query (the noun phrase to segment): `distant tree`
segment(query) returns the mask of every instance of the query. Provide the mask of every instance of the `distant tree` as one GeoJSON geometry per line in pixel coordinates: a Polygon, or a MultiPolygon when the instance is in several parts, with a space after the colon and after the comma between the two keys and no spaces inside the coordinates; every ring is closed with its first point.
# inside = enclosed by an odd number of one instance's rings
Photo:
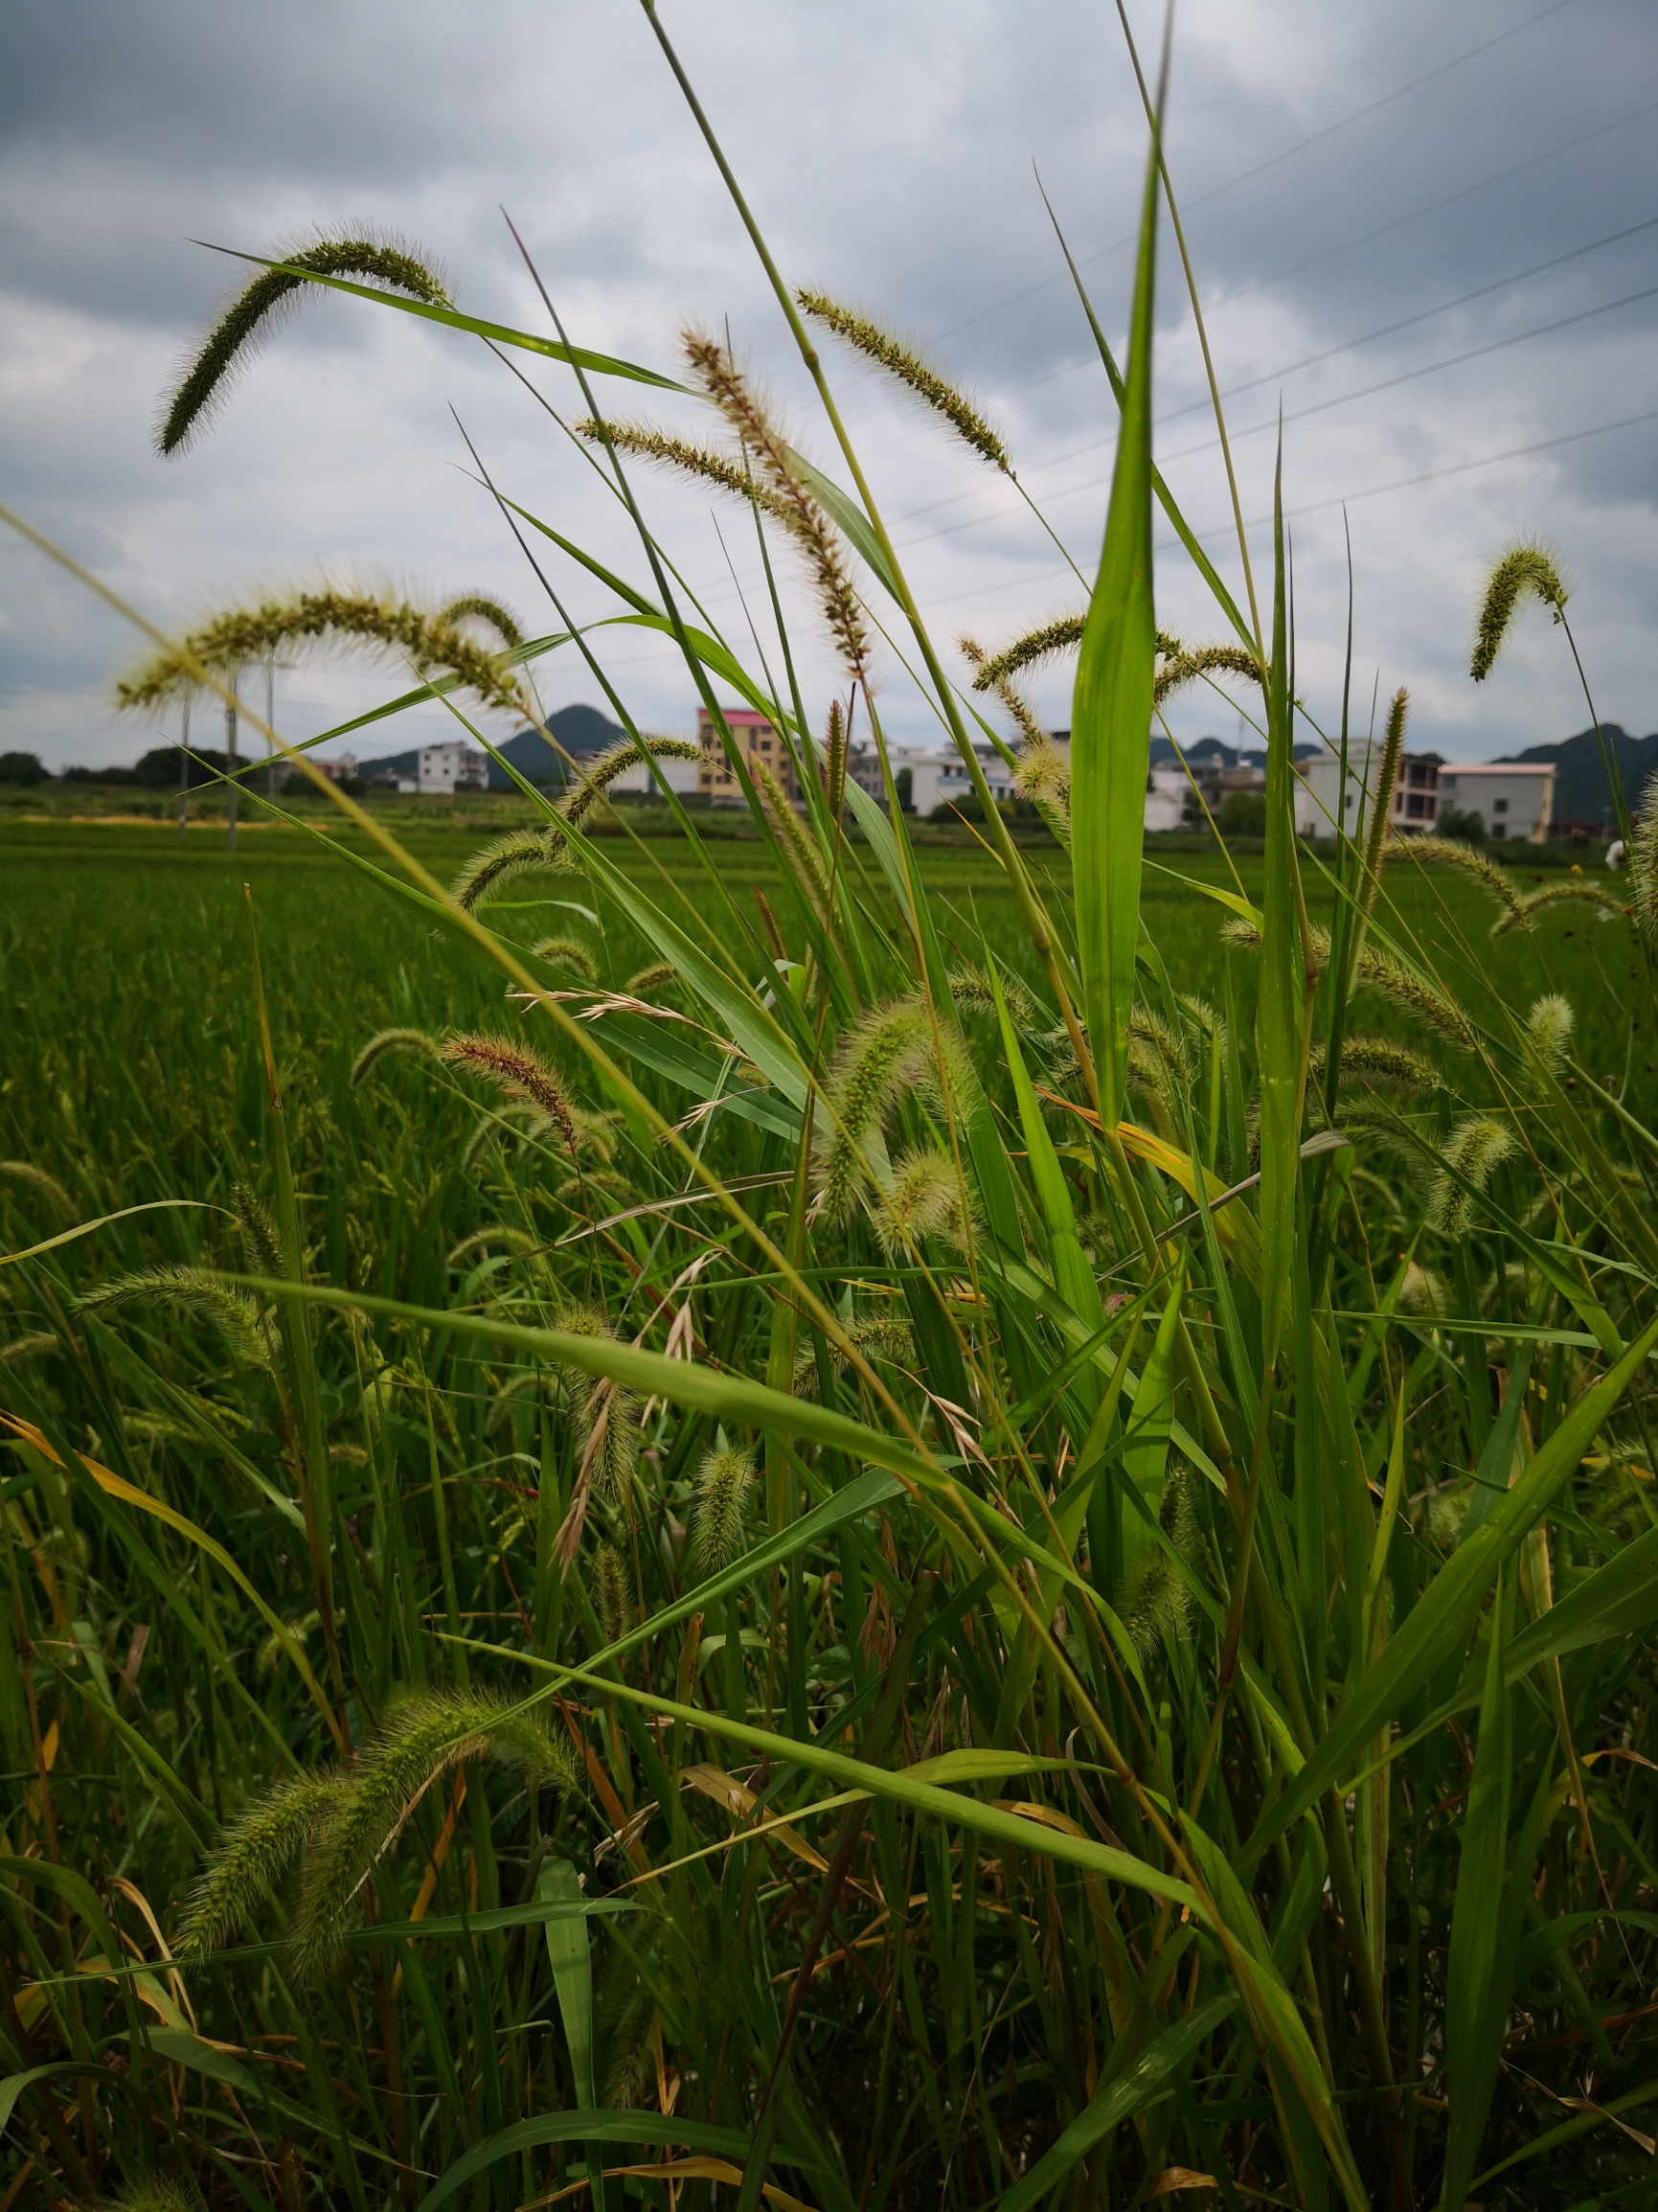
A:
{"type": "MultiPolygon", "coordinates": [[[[180,754],[178,746],[171,744],[147,750],[127,776],[146,787],[176,788],[180,776],[180,754]]],[[[189,767],[189,782],[192,788],[216,781],[215,772],[228,765],[228,757],[224,752],[204,748],[193,748],[189,767]]]]}
{"type": "Polygon", "coordinates": [[[913,769],[909,766],[903,766],[897,770],[894,779],[895,787],[900,811],[906,814],[914,812],[913,792],[913,769]]]}
{"type": "Polygon", "coordinates": [[[1264,794],[1257,791],[1236,790],[1226,796],[1216,818],[1218,830],[1223,837],[1239,836],[1264,836],[1266,825],[1266,806],[1264,794]]]}
{"type": "Polygon", "coordinates": [[[0,753],[0,784],[32,787],[48,780],[48,772],[39,758],[32,753],[13,750],[0,753]]]}
{"type": "Polygon", "coordinates": [[[1435,833],[1447,839],[1472,845],[1484,844],[1487,834],[1485,824],[1477,812],[1461,809],[1452,804],[1441,808],[1435,826],[1435,833]]]}

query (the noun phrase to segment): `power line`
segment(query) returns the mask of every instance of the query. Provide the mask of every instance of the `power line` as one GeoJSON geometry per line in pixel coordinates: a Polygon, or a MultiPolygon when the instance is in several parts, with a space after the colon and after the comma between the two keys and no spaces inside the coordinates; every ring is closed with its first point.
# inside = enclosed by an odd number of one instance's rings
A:
{"type": "MultiPolygon", "coordinates": [[[[1350,340],[1231,386],[1221,396],[1226,400],[1323,362],[1465,305],[1641,233],[1658,226],[1656,216],[1483,285],[1350,340]]],[[[1115,443],[1113,434],[1090,439],[1083,444],[1033,465],[1032,473],[1042,473],[1115,443]]],[[[981,486],[953,494],[895,517],[901,524],[978,495],[981,486]]],[[[1178,420],[1182,416],[1208,408],[1210,401],[1205,398],[1165,411],[1154,419],[1158,425],[1178,420]]],[[[1448,366],[1471,356],[1464,354],[1437,366],[1448,366]]],[[[1408,375],[1427,374],[1427,370],[1410,371],[1408,375]]],[[[1284,418],[1285,422],[1299,419],[1294,413],[1284,418]]],[[[950,530],[971,526],[961,524],[948,526],[950,530]]],[[[1184,453],[1169,457],[1172,460],[1186,457],[1184,453]]],[[[1543,326],[1545,331],[1561,326],[1543,326]]],[[[1608,311],[1598,308],[1588,313],[1608,311]]],[[[1630,298],[1637,299],[1647,295],[1638,293],[1630,298]]],[[[1385,389],[1386,385],[1368,388],[1372,390],[1385,389]]],[[[1207,450],[1206,445],[1189,450],[1207,450]]]]}
{"type": "MultiPolygon", "coordinates": [[[[1472,460],[1454,463],[1355,491],[1305,504],[1285,511],[1285,519],[1291,519],[1510,461],[1658,421],[1658,408],[1612,422],[1533,442],[1472,460]]],[[[1066,580],[1069,571],[1056,567],[1039,571],[1033,578],[1027,573],[926,601],[927,606],[940,606],[1024,584],[1066,580]]],[[[1198,538],[1219,535],[1232,527],[1230,516],[1194,532],[1198,538]]],[[[1156,553],[1175,551],[1181,541],[1171,536],[1153,546],[1156,553]]],[[[1268,513],[1248,519],[1246,529],[1265,527],[1272,519],[1268,513]]]]}
{"type": "Polygon", "coordinates": [[[1401,216],[1340,242],[1220,299],[1208,311],[1212,317],[1275,285],[1327,261],[1382,237],[1533,169],[1652,114],[1658,107],[1657,100],[1496,172],[1492,172],[1401,216]]]}
{"type": "MultiPolygon", "coordinates": [[[[1563,10],[1572,0],[1555,0],[1541,11],[1450,58],[1421,76],[1366,104],[1182,204],[1188,214],[1207,204],[1438,79],[1563,10]]],[[[930,343],[941,344],[965,330],[1064,281],[1063,272],[1057,272],[981,310],[936,336],[930,343]]],[[[1079,258],[1079,266],[1098,262],[1134,242],[1137,234],[1127,234],[1110,244],[1079,258]]]]}
{"type": "MultiPolygon", "coordinates": [[[[1658,216],[1631,225],[1447,300],[1280,368],[1230,386],[1221,396],[1223,400],[1324,362],[1367,344],[1391,335],[1590,254],[1658,226],[1658,216]]],[[[1157,420],[1167,422],[1211,404],[1206,398],[1167,412],[1157,420]]]]}
{"type": "MultiPolygon", "coordinates": [[[[1384,392],[1424,376],[1581,323],[1658,295],[1657,285],[1409,370],[1371,384],[1229,432],[1234,443],[1384,392]]],[[[932,540],[1004,519],[1000,514],[973,516],[904,541],[898,550],[907,551],[932,540]]],[[[1051,501],[1103,488],[1110,480],[1109,474],[1063,487],[1046,496],[1051,501]]],[[[1213,441],[1207,440],[1159,458],[1159,465],[1165,467],[1210,451],[1213,441]]],[[[1056,467],[1073,454],[1039,467],[1056,467]]]]}

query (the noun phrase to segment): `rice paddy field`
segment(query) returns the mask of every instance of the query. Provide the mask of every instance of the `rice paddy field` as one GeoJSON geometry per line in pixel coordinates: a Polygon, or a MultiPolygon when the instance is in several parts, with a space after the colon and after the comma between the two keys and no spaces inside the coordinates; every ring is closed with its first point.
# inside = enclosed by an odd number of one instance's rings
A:
{"type": "MultiPolygon", "coordinates": [[[[1170,1925],[1120,1916],[1099,1873],[956,1832],[926,1803],[877,1800],[870,1832],[785,1738],[977,1788],[980,1821],[1029,1809],[1116,1866],[1120,1787],[1081,1828],[1040,1771],[1072,1756],[1043,1663],[996,1688],[1011,1622],[963,1564],[904,1565],[885,1510],[849,1519],[835,1498],[887,1482],[839,1434],[771,1469],[742,1439],[740,1396],[702,1416],[624,1397],[630,1458],[591,1485],[584,1549],[567,1571],[559,1548],[595,1467],[595,1398],[537,1329],[635,1337],[639,1286],[713,1374],[777,1361],[778,1280],[722,1231],[616,1105],[570,1152],[426,1050],[391,1047],[353,1082],[371,1038],[492,1036],[520,1026],[498,962],[404,889],[370,838],[254,826],[228,855],[218,829],[15,818],[0,830],[0,1246],[28,1259],[0,1273],[0,1404],[16,1417],[4,1493],[11,1602],[0,1691],[0,1899],[9,1916],[10,2098],[17,2202],[145,2197],[147,2168],[221,2203],[539,2205],[570,2195],[667,2204],[740,2191],[802,1949],[818,1964],[793,2028],[812,2065],[773,2106],[769,2199],[829,2205],[1130,2201],[1159,2175],[1234,2203],[1316,2201],[1329,2152],[1309,2149],[1292,2200],[1265,2146],[1277,2100],[1243,2047],[1211,2074],[1164,2070],[1224,2018],[1196,1952],[1151,1970],[1170,1925]],[[294,1793],[342,1756],[367,1779],[400,1756],[375,1857],[319,1936],[269,1892],[309,1830],[294,1793]],[[204,1861],[270,1807],[291,1807],[291,1839],[216,1907],[230,1942],[191,1950],[204,1861]],[[312,1312],[306,1370],[272,1341],[281,1310],[213,1274],[280,1275],[284,1217],[309,1283],[364,1299],[312,1312]],[[551,1738],[513,1722],[511,1701],[555,1656],[567,1664],[551,1738]],[[918,1588],[937,1624],[980,1617],[977,1637],[917,1635],[918,1588]],[[1142,2057],[1102,2071],[1114,2034],[1142,2057]]],[[[1533,1934],[1530,2016],[1497,2101],[1500,2148],[1544,2143],[1512,2201],[1635,2203],[1621,2112],[1645,2039],[1646,1698],[1627,1577],[1613,1607],[1627,1656],[1572,1724],[1628,1755],[1597,1769],[1603,1874],[1582,1847],[1544,1859],[1539,1895],[1608,1882],[1623,1925],[1592,2000],[1533,1934]],[[1594,2148],[1613,2193],[1585,2201],[1560,2113],[1591,2041],[1614,2111],[1594,2148]]],[[[1485,1031],[1552,993],[1579,1010],[1562,1106],[1652,1118],[1643,960],[1615,884],[1493,939],[1491,892],[1464,871],[1388,867],[1374,924],[1485,1031]]],[[[1363,1262],[1406,1350],[1393,1388],[1415,1419],[1401,1542],[1431,1576],[1494,1419],[1435,1306],[1489,1302],[1490,1253],[1464,1228],[1424,1271],[1409,1166],[1361,1133],[1352,1192],[1381,1242],[1363,1262]]],[[[603,839],[616,878],[519,874],[484,908],[493,931],[581,1009],[639,989],[674,1001],[626,886],[684,918],[711,914],[710,862],[739,914],[792,911],[787,856],[756,837],[711,844],[603,839]]],[[[1262,856],[1147,855],[1142,954],[1166,1004],[1217,1007],[1235,1036],[1254,1029],[1259,952],[1224,943],[1218,891],[1261,898],[1262,856]]],[[[1094,1513],[1082,1555],[1127,1617],[1131,1677],[1168,1682],[1150,1710],[1190,1787],[1202,1728],[1170,1711],[1207,1632],[1094,1513]]],[[[944,959],[1035,995],[1044,976],[997,855],[935,845],[920,860],[944,959]]],[[[1443,1984],[1428,1908],[1365,1876],[1398,2041],[1421,2087],[1405,2108],[1412,2162],[1438,2160],[1447,2053],[1426,2031],[1422,1985],[1443,1984]]],[[[885,1374],[916,1362],[929,1315],[891,1248],[854,1239],[815,1284],[885,1374]]],[[[1442,1718],[1439,1756],[1398,1760],[1398,1862],[1449,1904],[1458,1869],[1434,1829],[1465,1792],[1467,1738],[1442,1718]]],[[[1647,1514],[1638,1442],[1575,1510],[1558,1572],[1593,1585],[1647,1514]]],[[[723,1119],[721,1171],[773,1235],[786,1230],[791,1152],[779,1134],[723,1119]]],[[[446,883],[500,822],[399,824],[409,856],[446,883]]],[[[708,1106],[646,1046],[632,1070],[666,1120],[707,1133],[708,1106]]],[[[1237,1181],[1247,1145],[1219,1062],[1198,1144],[1237,1181]]],[[[956,1355],[955,1385],[924,1402],[960,1460],[988,1404],[956,1355]]],[[[1370,1051],[1424,1042],[1410,1004],[1359,991],[1370,1051]]],[[[1063,1334],[1023,1371],[1037,1406],[1078,1384],[1063,1334]]],[[[852,1407],[823,1338],[791,1380],[801,1398],[852,1407]]],[[[1331,2074],[1368,2069],[1361,2020],[1331,1997],[1331,2074]]],[[[1001,1070],[986,1079],[1018,1173],[1034,1138],[1001,1070]]],[[[1344,1938],[1313,1918],[1307,1989],[1340,1978],[1344,1938]]],[[[1310,928],[1329,931],[1339,904],[1315,855],[1304,856],[1310,928]]],[[[1380,2112],[1355,2089],[1342,2137],[1370,2155],[1380,2112]]],[[[1043,896],[1064,897],[1065,855],[1038,846],[1026,858],[1043,896]]],[[[1378,1501],[1390,1486],[1386,1408],[1362,1454],[1378,1501]]],[[[1558,1325],[1538,1417],[1582,1356],[1558,1325]]],[[[543,1047],[574,1096],[605,1106],[567,1048],[543,1047]]],[[[1228,1829],[1257,1798],[1236,1763],[1216,1810],[1228,1829]]],[[[1180,1556],[1205,1558],[1199,1519],[1164,1511],[1180,1556]]],[[[1170,1129],[1168,1076],[1148,1071],[1153,1119],[1170,1129]]],[[[1363,1361],[1373,1324],[1330,1317],[1363,1361]]],[[[1306,1880],[1284,1859],[1281,1913],[1306,1880]]]]}

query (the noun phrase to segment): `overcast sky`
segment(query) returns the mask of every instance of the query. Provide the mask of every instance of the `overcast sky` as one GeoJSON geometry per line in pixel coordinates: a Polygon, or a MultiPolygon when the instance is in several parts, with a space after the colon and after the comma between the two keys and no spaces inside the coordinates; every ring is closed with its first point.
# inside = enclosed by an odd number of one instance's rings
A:
{"type": "MultiPolygon", "coordinates": [[[[464,308],[542,333],[548,323],[499,214],[511,213],[575,339],[671,372],[681,326],[724,324],[816,461],[834,458],[758,264],[636,0],[505,0],[463,10],[426,0],[57,0],[0,11],[0,495],[157,622],[180,625],[248,591],[319,576],[501,594],[534,630],[558,627],[538,582],[467,467],[453,408],[505,491],[641,585],[649,576],[616,505],[533,396],[475,341],[351,299],[310,296],[252,364],[219,421],[184,458],[162,462],[151,444],[160,395],[239,274],[192,239],[264,253],[321,226],[395,229],[443,265],[464,308]]],[[[1652,648],[1658,568],[1658,12],[1641,0],[1180,0],[1167,145],[1231,426],[1244,516],[1261,557],[1280,405],[1295,553],[1299,688],[1315,715],[1336,711],[1346,614],[1343,501],[1353,539],[1357,709],[1402,682],[1414,695],[1413,742],[1477,759],[1567,734],[1588,719],[1563,638],[1533,610],[1480,690],[1465,672],[1482,570],[1516,532],[1542,532],[1568,570],[1574,626],[1602,718],[1658,727],[1652,648]]],[[[1116,414],[1036,189],[1039,169],[1110,337],[1121,346],[1146,135],[1120,26],[1105,0],[664,0],[664,17],[788,280],[830,288],[915,335],[1003,428],[1024,485],[1085,576],[1098,559],[1116,414]]],[[[1084,596],[1016,491],[844,356],[830,368],[889,524],[940,642],[969,630],[992,647],[1084,596]]],[[[0,533],[0,746],[37,750],[53,767],[130,759],[155,736],[114,716],[109,687],[140,642],[81,588],[0,533]]],[[[1192,523],[1240,597],[1239,558],[1180,267],[1165,228],[1158,294],[1158,457],[1192,523]]],[[[694,489],[646,479],[647,513],[726,634],[744,642],[765,594],[749,521],[694,489]]],[[[689,729],[695,698],[670,650],[624,627],[595,637],[612,681],[647,727],[689,729]]],[[[279,719],[306,736],[404,687],[397,673],[333,663],[279,676],[279,719]]],[[[1191,639],[1220,633],[1182,553],[1159,524],[1158,621],[1191,639]]],[[[809,703],[825,706],[837,673],[784,557],[809,703]]],[[[932,727],[894,653],[882,650],[882,700],[892,728],[919,739],[932,727]]],[[[603,697],[569,651],[536,665],[545,707],[603,697]]],[[[582,620],[616,611],[604,588],[560,561],[550,576],[582,620]]],[[[1223,703],[1200,696],[1176,710],[1177,736],[1238,732],[1223,703]]],[[[560,413],[580,411],[567,372],[517,356],[560,413]]],[[[370,751],[453,727],[436,708],[385,729],[370,751]]],[[[1068,720],[1068,671],[1034,687],[1044,716],[1068,720]]],[[[1136,34],[1155,48],[1157,13],[1134,0],[1136,34]]]]}

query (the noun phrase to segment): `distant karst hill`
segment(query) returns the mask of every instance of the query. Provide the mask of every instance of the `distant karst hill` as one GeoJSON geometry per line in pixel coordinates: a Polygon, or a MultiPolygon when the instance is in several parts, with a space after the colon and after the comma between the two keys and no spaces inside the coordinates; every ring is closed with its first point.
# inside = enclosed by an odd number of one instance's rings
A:
{"type": "Polygon", "coordinates": [[[1605,755],[1613,757],[1630,811],[1639,810],[1640,797],[1649,777],[1658,771],[1658,733],[1633,738],[1615,722],[1601,723],[1599,737],[1593,726],[1557,742],[1535,745],[1503,759],[1522,764],[1554,764],[1556,770],[1552,820],[1556,828],[1576,824],[1597,832],[1616,819],[1616,810],[1605,766],[1605,755]]]}
{"type": "MultiPolygon", "coordinates": [[[[585,704],[574,704],[549,716],[547,725],[562,751],[578,759],[600,753],[625,737],[624,731],[598,710],[585,704]]],[[[526,779],[536,784],[562,784],[567,772],[561,754],[553,749],[537,728],[524,728],[496,749],[526,779]]],[[[493,760],[488,768],[488,788],[503,790],[512,787],[510,778],[493,760]]]]}

